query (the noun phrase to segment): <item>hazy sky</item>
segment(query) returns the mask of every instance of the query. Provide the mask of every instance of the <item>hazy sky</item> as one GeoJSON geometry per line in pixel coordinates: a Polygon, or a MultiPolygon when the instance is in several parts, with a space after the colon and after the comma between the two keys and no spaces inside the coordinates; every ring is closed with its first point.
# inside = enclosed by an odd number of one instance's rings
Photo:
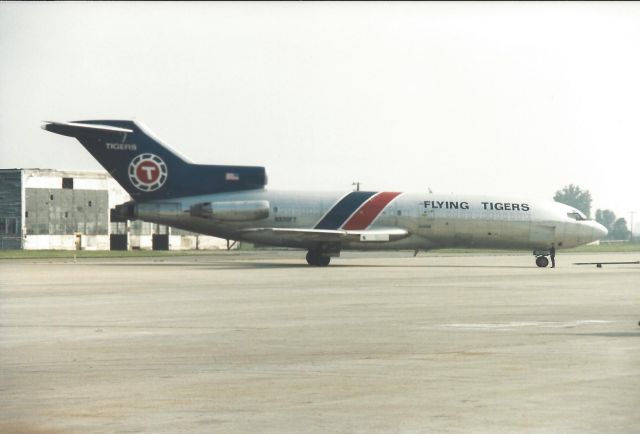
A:
{"type": "Polygon", "coordinates": [[[0,8],[0,167],[95,169],[101,168],[77,141],[40,130],[41,120],[138,119],[173,147],[197,163],[265,165],[272,189],[349,190],[356,180],[366,189],[517,195],[549,198],[564,185],[573,183],[591,191],[595,208],[609,208],[629,220],[629,211],[639,211],[634,220],[640,222],[640,3],[264,3],[1,3],[0,8]]]}

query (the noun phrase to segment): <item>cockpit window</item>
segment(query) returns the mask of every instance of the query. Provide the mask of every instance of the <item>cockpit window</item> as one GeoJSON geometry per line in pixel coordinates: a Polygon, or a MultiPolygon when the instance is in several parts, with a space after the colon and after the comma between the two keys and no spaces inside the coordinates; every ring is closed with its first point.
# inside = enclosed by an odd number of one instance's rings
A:
{"type": "Polygon", "coordinates": [[[577,211],[575,211],[567,213],[567,216],[573,219],[578,221],[582,221],[587,220],[585,216],[581,213],[577,211]]]}

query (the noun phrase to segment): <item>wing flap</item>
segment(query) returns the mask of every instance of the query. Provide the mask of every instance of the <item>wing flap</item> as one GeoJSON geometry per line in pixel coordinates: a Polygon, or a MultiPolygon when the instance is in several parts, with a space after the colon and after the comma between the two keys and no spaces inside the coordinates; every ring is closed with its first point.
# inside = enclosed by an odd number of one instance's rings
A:
{"type": "Polygon", "coordinates": [[[409,234],[407,230],[399,228],[391,228],[387,229],[358,230],[346,231],[350,241],[371,242],[389,242],[398,240],[407,237],[409,234]]]}
{"type": "Polygon", "coordinates": [[[319,242],[331,243],[340,242],[361,242],[365,243],[374,242],[382,243],[394,241],[407,237],[410,234],[406,230],[399,228],[364,230],[353,231],[318,229],[279,228],[250,228],[242,231],[243,235],[260,240],[272,237],[288,240],[294,242],[306,243],[319,242]]]}
{"type": "Polygon", "coordinates": [[[289,240],[303,242],[338,242],[344,239],[346,235],[345,231],[335,230],[300,229],[293,228],[252,228],[241,231],[244,235],[253,236],[257,238],[272,237],[276,237],[289,240]]]}

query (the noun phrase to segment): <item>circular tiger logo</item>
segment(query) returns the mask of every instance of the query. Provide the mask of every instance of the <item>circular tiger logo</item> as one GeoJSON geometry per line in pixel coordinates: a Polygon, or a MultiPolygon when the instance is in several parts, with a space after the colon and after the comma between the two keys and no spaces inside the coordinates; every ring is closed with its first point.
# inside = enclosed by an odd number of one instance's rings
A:
{"type": "Polygon", "coordinates": [[[129,178],[132,184],[138,189],[147,192],[154,191],[162,187],[168,176],[167,166],[161,158],[156,155],[148,153],[137,155],[131,162],[128,171],[129,178]]]}

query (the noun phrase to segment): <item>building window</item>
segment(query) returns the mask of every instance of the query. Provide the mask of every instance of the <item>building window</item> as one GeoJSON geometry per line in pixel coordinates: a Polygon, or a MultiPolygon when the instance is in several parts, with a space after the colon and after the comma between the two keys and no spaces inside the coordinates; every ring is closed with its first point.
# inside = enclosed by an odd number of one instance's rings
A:
{"type": "Polygon", "coordinates": [[[53,194],[50,195],[50,200],[53,200],[54,198],[53,194]]]}
{"type": "Polygon", "coordinates": [[[74,182],[73,178],[62,178],[62,188],[65,189],[73,189],[73,186],[74,182]]]}
{"type": "Polygon", "coordinates": [[[6,232],[6,222],[5,218],[0,218],[0,234],[5,234],[6,232]]]}
{"type": "Polygon", "coordinates": [[[92,200],[88,201],[88,206],[91,207],[92,205],[92,201],[90,201],[92,200]]]}
{"type": "Polygon", "coordinates": [[[16,234],[17,232],[17,222],[16,218],[8,218],[7,221],[7,233],[10,234],[16,234]]]}

